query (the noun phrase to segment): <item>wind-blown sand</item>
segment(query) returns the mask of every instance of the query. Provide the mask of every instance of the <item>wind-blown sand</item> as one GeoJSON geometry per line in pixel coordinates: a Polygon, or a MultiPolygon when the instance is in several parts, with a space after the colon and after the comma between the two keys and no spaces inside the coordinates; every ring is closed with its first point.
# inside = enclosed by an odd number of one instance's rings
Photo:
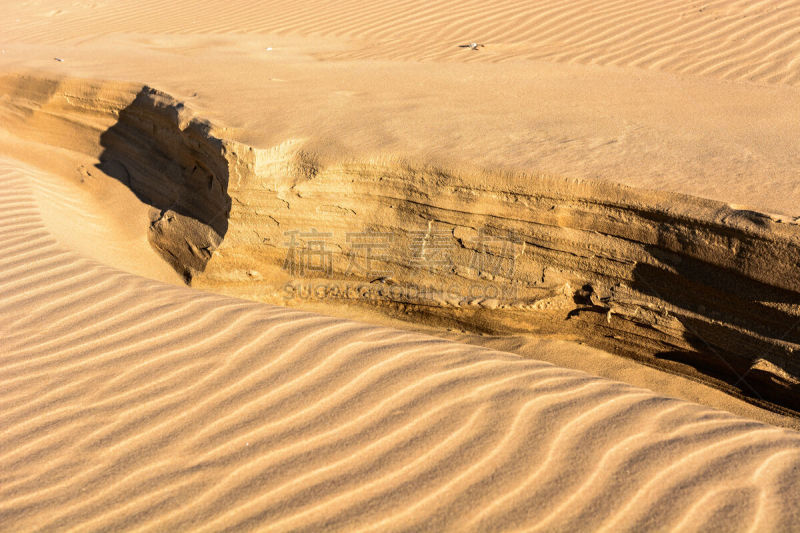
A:
{"type": "Polygon", "coordinates": [[[33,172],[3,163],[1,175],[0,277],[3,348],[0,456],[0,522],[5,530],[193,529],[352,530],[488,529],[537,528],[544,530],[715,529],[760,531],[785,528],[800,518],[796,504],[800,464],[800,434],[542,362],[422,336],[192,291],[121,272],[74,252],[55,239],[42,218],[39,197],[57,194],[33,172]]]}
{"type": "Polygon", "coordinates": [[[800,518],[800,412],[800,324],[799,217],[800,2],[429,2],[241,2],[5,1],[0,19],[0,531],[58,530],[600,530],[790,531],[800,518]],[[377,304],[283,299],[285,233],[316,228],[335,232],[332,272],[313,281],[367,283],[380,295],[377,304]],[[388,278],[347,274],[345,233],[376,227],[400,237],[385,263],[395,271],[388,278]],[[443,230],[460,254],[451,269],[413,269],[403,255],[409,232],[443,230]],[[390,288],[415,282],[438,286],[523,288],[516,298],[394,298],[390,288]],[[520,235],[522,249],[478,251],[470,239],[486,227],[497,235],[520,235]],[[515,262],[514,279],[468,267],[486,254],[515,262]]]}

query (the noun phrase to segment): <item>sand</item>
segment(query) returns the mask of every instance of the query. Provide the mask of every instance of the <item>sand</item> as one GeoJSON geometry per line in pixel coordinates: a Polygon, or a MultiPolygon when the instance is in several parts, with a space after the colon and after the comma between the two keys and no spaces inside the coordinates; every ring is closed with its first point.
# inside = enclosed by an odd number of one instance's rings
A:
{"type": "Polygon", "coordinates": [[[800,244],[797,201],[800,2],[752,2],[413,2],[130,2],[5,2],[0,19],[0,322],[0,530],[546,530],[791,530],[800,517],[797,332],[800,313],[796,259],[800,244]],[[284,300],[284,233],[314,227],[338,234],[331,273],[315,280],[347,282],[344,234],[373,226],[400,235],[443,228],[460,248],[454,269],[413,270],[402,255],[407,240],[390,249],[391,279],[351,278],[378,288],[414,283],[517,287],[517,281],[465,267],[483,252],[468,244],[478,229],[523,235],[524,250],[489,254],[514,260],[526,292],[512,300],[384,297],[380,303],[284,300]]]}
{"type": "MultiPolygon", "coordinates": [[[[7,162],[2,165],[2,282],[3,366],[0,517],[5,530],[61,530],[375,529],[379,530],[540,528],[545,530],[598,529],[782,529],[796,521],[800,436],[796,432],[739,418],[731,414],[655,394],[650,391],[506,353],[204,293],[128,274],[86,257],[59,242],[40,214],[52,206],[38,200],[43,197],[68,205],[71,198],[27,168],[7,162]]],[[[540,350],[570,349],[543,345],[540,350]]]]}

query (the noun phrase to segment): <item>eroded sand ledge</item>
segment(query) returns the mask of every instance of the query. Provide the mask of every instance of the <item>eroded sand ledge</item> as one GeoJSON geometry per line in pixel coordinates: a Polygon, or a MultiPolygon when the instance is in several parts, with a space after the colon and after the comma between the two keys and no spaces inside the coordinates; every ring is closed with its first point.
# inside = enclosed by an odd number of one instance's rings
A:
{"type": "MultiPolygon", "coordinates": [[[[91,151],[91,142],[75,143],[75,139],[99,139],[101,168],[124,183],[153,208],[150,241],[191,285],[269,302],[287,303],[286,232],[306,232],[313,228],[330,232],[331,272],[305,281],[369,287],[373,307],[394,316],[491,333],[530,332],[577,335],[598,346],[701,380],[772,409],[787,412],[800,409],[796,394],[800,369],[794,353],[800,340],[794,328],[800,316],[799,282],[800,228],[794,221],[714,202],[665,192],[649,192],[596,181],[567,180],[555,177],[421,166],[403,160],[324,161],[292,140],[271,149],[257,149],[233,140],[168,95],[148,87],[7,77],[5,87],[27,87],[24,99],[12,99],[4,114],[19,131],[39,131],[41,119],[73,133],[68,145],[57,135],[45,142],[73,150],[91,151]],[[349,269],[353,248],[346,234],[368,230],[394,235],[380,268],[392,272],[389,279],[360,276],[349,269]],[[446,234],[455,254],[449,265],[427,268],[409,262],[407,251],[416,232],[446,234]],[[448,287],[453,296],[417,294],[396,289],[409,286],[448,287]],[[487,259],[514,266],[513,277],[480,270],[487,259]],[[485,232],[492,244],[484,248],[475,245],[477,232],[485,232]]],[[[335,304],[365,305],[347,294],[335,304]]]]}

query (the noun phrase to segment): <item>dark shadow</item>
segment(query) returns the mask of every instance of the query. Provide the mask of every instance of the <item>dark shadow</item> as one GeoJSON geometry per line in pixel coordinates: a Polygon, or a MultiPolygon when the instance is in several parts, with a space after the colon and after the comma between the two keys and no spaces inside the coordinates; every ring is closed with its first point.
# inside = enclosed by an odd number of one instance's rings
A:
{"type": "Polygon", "coordinates": [[[221,140],[211,137],[208,124],[198,121],[191,121],[182,128],[180,122],[184,104],[174,102],[165,95],[147,87],[139,92],[133,102],[119,113],[118,122],[101,135],[100,142],[103,149],[98,167],[107,174],[123,182],[144,202],[162,211],[171,210],[181,215],[193,218],[211,227],[222,237],[226,234],[231,200],[227,192],[229,178],[227,161],[223,156],[224,149],[221,140]]]}
{"type": "MultiPolygon", "coordinates": [[[[680,262],[671,264],[676,273],[651,265],[640,263],[635,266],[633,288],[642,293],[656,297],[678,307],[749,330],[768,338],[775,338],[800,344],[800,330],[797,315],[783,311],[776,306],[767,305],[763,302],[795,307],[800,306],[800,293],[772,286],[732,271],[682,255],[680,262]]],[[[649,248],[647,251],[657,257],[659,252],[649,248]]]]}
{"type": "Polygon", "coordinates": [[[151,242],[179,272],[190,278],[193,272],[202,271],[211,254],[227,232],[231,201],[228,191],[229,167],[222,141],[212,136],[208,123],[188,118],[184,106],[159,91],[145,87],[137,95],[133,102],[120,112],[117,123],[101,135],[100,142],[103,149],[98,166],[103,172],[125,184],[140,200],[156,209],[151,226],[151,242]]]}
{"type": "Polygon", "coordinates": [[[741,364],[742,359],[732,354],[727,354],[718,350],[711,352],[703,342],[696,342],[694,351],[666,351],[654,354],[657,359],[673,362],[691,368],[694,372],[684,372],[690,376],[695,373],[708,377],[711,384],[724,391],[758,406],[793,416],[800,416],[800,387],[771,372],[741,364]],[[785,410],[793,411],[788,414],[785,410]]]}
{"type": "MultiPolygon", "coordinates": [[[[768,305],[763,302],[795,306],[800,305],[800,294],[763,283],[732,271],[681,255],[680,260],[670,263],[675,272],[640,263],[635,267],[632,288],[644,294],[652,296],[686,312],[673,314],[685,328],[684,340],[691,345],[692,350],[665,351],[655,354],[656,358],[680,363],[720,384],[720,388],[757,404],[770,403],[800,413],[800,388],[777,373],[754,367],[758,360],[763,360],[789,374],[798,366],[790,347],[781,342],[800,343],[798,316],[768,305]]],[[[660,250],[652,248],[647,251],[658,257],[660,250]]]]}

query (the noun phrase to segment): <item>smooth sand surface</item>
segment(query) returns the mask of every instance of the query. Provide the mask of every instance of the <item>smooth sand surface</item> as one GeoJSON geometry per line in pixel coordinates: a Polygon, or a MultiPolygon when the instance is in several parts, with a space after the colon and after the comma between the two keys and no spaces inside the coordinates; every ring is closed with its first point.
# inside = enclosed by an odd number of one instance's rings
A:
{"type": "MultiPolygon", "coordinates": [[[[152,212],[125,186],[94,167],[104,150],[102,135],[144,84],[167,92],[235,141],[270,154],[313,154],[314,170],[350,162],[411,161],[417,164],[542,173],[577,180],[604,180],[647,190],[688,194],[775,215],[769,220],[794,224],[800,214],[800,120],[800,1],[629,2],[322,1],[210,2],[35,0],[3,3],[0,18],[0,287],[0,531],[204,530],[295,530],[788,531],[800,522],[800,436],[796,419],[756,408],[721,392],[563,339],[483,338],[455,331],[446,340],[189,289],[147,241],[152,212]]],[[[252,193],[269,188],[241,180],[252,193]]]]}
{"type": "Polygon", "coordinates": [[[203,116],[230,128],[229,134],[250,145],[268,149],[291,142],[332,161],[389,156],[545,172],[568,177],[606,179],[634,186],[699,195],[769,212],[800,216],[796,170],[800,164],[797,80],[800,75],[797,57],[798,2],[713,2],[700,5],[683,2],[496,2],[449,1],[425,2],[258,2],[227,2],[223,5],[156,1],[140,3],[71,1],[7,3],[1,15],[0,68],[7,72],[26,71],[98,79],[115,79],[149,84],[184,101],[203,116]],[[478,51],[458,47],[473,40],[487,45],[478,51]]]}

